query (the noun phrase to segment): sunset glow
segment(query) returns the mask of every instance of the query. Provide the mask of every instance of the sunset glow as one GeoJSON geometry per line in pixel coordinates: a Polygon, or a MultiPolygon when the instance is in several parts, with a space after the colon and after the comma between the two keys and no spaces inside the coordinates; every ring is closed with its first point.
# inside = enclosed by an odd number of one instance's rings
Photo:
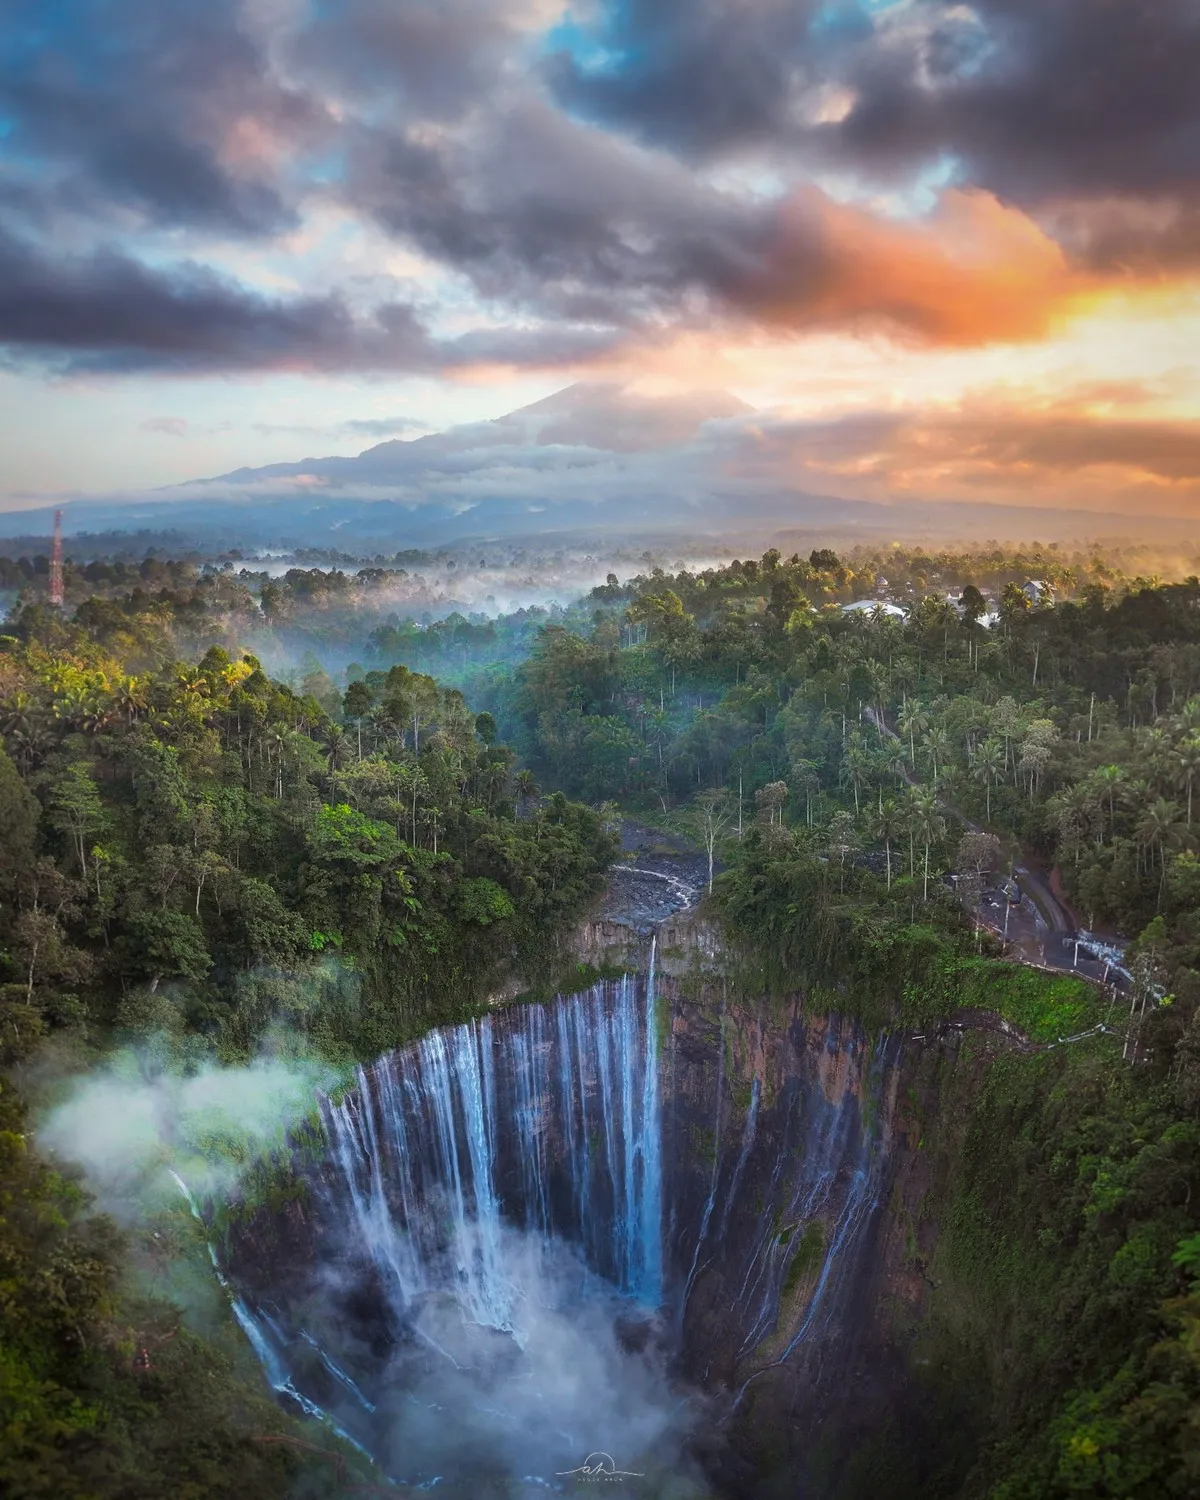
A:
{"type": "Polygon", "coordinates": [[[0,419],[8,509],[64,493],[129,494],[243,467],[338,452],[500,415],[578,380],[630,382],[643,391],[727,390],[754,410],[721,449],[728,472],[854,498],[972,500],[1178,517],[1196,514],[1200,491],[1200,178],[1196,172],[1200,28],[1189,0],[1136,4],[828,0],[606,4],[604,0],[284,0],[119,0],[99,28],[90,0],[17,0],[6,16],[0,63],[0,419]]]}

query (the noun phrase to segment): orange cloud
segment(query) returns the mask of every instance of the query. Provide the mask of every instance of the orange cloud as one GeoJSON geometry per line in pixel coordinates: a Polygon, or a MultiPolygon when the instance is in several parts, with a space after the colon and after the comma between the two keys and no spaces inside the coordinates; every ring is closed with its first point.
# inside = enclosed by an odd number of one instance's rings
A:
{"type": "Polygon", "coordinates": [[[1042,408],[1026,409],[1006,397],[979,396],[952,407],[896,412],[863,412],[830,420],[764,426],[734,461],[734,466],[761,479],[787,480],[799,488],[823,488],[859,498],[950,500],[969,497],[1007,504],[1065,507],[1175,517],[1200,516],[1200,430],[1193,422],[1094,415],[1087,410],[1094,391],[1084,388],[1042,408]]]}
{"type": "Polygon", "coordinates": [[[785,210],[761,288],[746,287],[748,298],[768,321],[798,328],[879,326],[912,338],[962,347],[996,341],[1029,341],[1043,337],[1057,320],[1077,311],[1106,286],[1097,276],[1071,268],[1061,247],[1024,213],[981,190],[947,190],[933,216],[919,222],[899,222],[841,204],[813,190],[794,198],[785,210]]]}

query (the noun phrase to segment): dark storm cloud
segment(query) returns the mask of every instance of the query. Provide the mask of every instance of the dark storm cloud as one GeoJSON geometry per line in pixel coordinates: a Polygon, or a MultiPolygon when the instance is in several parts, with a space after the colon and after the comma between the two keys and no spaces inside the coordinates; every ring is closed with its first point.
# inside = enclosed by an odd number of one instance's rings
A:
{"type": "Polygon", "coordinates": [[[341,0],[340,4],[319,7],[291,44],[290,57],[305,74],[359,105],[366,99],[404,117],[441,121],[457,117],[489,95],[506,58],[520,40],[503,5],[491,0],[341,0]]]}
{"type": "Polygon", "coordinates": [[[243,234],[266,234],[297,222],[285,176],[255,157],[280,139],[292,153],[326,126],[324,110],[310,98],[282,86],[270,72],[261,42],[246,29],[239,0],[25,0],[8,0],[0,40],[0,114],[9,124],[5,147],[9,177],[16,187],[29,185],[102,217],[119,210],[137,212],[156,225],[183,225],[243,234]]]}
{"type": "Polygon", "coordinates": [[[932,0],[874,10],[832,0],[816,5],[786,0],[624,0],[603,7],[598,64],[580,47],[558,52],[548,64],[549,81],[567,106],[693,157],[715,156],[751,141],[772,142],[812,165],[823,163],[894,181],[952,157],[962,181],[1031,207],[1062,199],[1098,203],[1113,198],[1160,204],[1159,213],[1127,214],[1117,234],[1110,210],[1105,234],[1095,237],[1079,211],[1075,226],[1078,248],[1111,255],[1163,252],[1173,260],[1200,252],[1195,216],[1200,139],[1200,5],[1194,0],[932,0]],[[843,90],[843,108],[822,111],[822,90],[843,90]],[[1186,205],[1172,216],[1162,201],[1186,205]]]}
{"type": "Polygon", "coordinates": [[[25,358],[69,373],[124,373],[128,372],[201,373],[218,370],[423,371],[482,365],[555,365],[593,356],[608,346],[612,337],[602,331],[528,327],[480,330],[441,341],[431,338],[412,305],[397,301],[380,303],[364,315],[355,314],[341,295],[270,297],[190,263],[155,270],[111,249],[71,259],[49,258],[30,245],[0,233],[0,342],[25,358]]]}
{"type": "Polygon", "coordinates": [[[1060,196],[1141,195],[1189,190],[1195,186],[1200,145],[1200,6],[1190,0],[981,0],[972,8],[943,4],[918,7],[933,23],[927,31],[883,27],[846,57],[843,76],[861,97],[844,121],[824,130],[833,151],[848,160],[886,169],[945,151],[960,157],[969,180],[1024,203],[1060,196]]]}
{"type": "Polygon", "coordinates": [[[664,144],[686,156],[701,156],[744,144],[778,139],[783,133],[794,68],[806,50],[809,24],[820,0],[756,0],[749,4],[717,0],[604,0],[592,39],[600,53],[597,62],[590,48],[564,46],[550,55],[544,72],[561,101],[591,118],[630,127],[654,142],[664,144]]]}
{"type": "Polygon", "coordinates": [[[836,202],[816,189],[799,189],[782,201],[723,191],[674,160],[568,118],[537,99],[518,101],[488,117],[487,130],[420,140],[379,131],[361,133],[350,156],[347,192],[392,235],[414,242],[432,259],[454,265],[486,300],[571,326],[622,330],[642,341],[689,327],[712,333],[749,324],[789,330],[822,327],[881,327],[923,340],[962,344],[1041,336],[1058,307],[1080,290],[1056,245],[986,194],[952,193],[928,221],[900,223],[836,202]]]}
{"type": "Polygon", "coordinates": [[[434,362],[431,345],[412,308],[401,304],[382,305],[366,325],[354,319],[337,295],[272,299],[219,277],[206,268],[186,263],[167,271],[151,269],[111,249],[71,260],[51,260],[28,244],[0,235],[0,342],[66,370],[198,372],[223,369],[283,369],[430,368],[434,362]]]}
{"type": "MultiPolygon", "coordinates": [[[[9,0],[0,30],[0,250],[11,279],[0,291],[0,341],[69,367],[98,369],[435,369],[470,363],[544,365],[598,358],[622,339],[653,340],[686,328],[883,326],[921,339],[963,343],[1040,335],[1055,308],[1077,291],[1059,254],[983,203],[986,192],[1029,208],[1079,265],[1188,265],[1200,261],[1200,0],[920,0],[890,7],[839,0],[613,0],[591,32],[574,23],[537,36],[534,0],[9,0]],[[216,256],[230,236],[266,242],[311,220],[314,204],[338,205],[420,252],[485,303],[480,328],[435,342],[404,297],[361,312],[365,292],[268,297],[190,263],[162,270],[163,258],[216,256]],[[820,166],[901,184],[951,158],[963,193],[923,231],[824,199],[805,177],[820,166]],[[696,167],[733,152],[749,174],[719,187],[696,167]],[[754,171],[786,188],[751,190],[754,171]],[[1006,256],[1019,274],[992,274],[1006,256]]],[[[276,252],[306,275],[305,249],[279,243],[276,252]]]]}
{"type": "Polygon", "coordinates": [[[578,125],[538,101],[524,101],[492,114],[486,130],[459,140],[418,141],[382,132],[363,133],[353,154],[349,191],[390,233],[416,243],[426,254],[466,272],[483,295],[576,322],[630,325],[661,314],[678,315],[682,298],[691,291],[735,299],[757,279],[777,232],[772,210],[756,210],[701,185],[668,158],[655,159],[601,133],[578,125]]]}

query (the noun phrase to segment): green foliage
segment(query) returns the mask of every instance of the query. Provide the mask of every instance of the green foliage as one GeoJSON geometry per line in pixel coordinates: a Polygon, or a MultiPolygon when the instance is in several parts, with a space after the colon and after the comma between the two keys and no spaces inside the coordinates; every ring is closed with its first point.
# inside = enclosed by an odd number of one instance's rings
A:
{"type": "Polygon", "coordinates": [[[182,1326],[180,1310],[166,1302],[132,1295],[121,1286],[117,1260],[127,1252],[111,1222],[91,1216],[80,1189],[36,1155],[14,1094],[7,1086],[0,1094],[0,1491],[25,1500],[156,1500],[168,1494],[193,1500],[254,1494],[281,1497],[291,1493],[300,1469],[298,1450],[260,1439],[287,1437],[291,1425],[263,1390],[254,1367],[239,1368],[219,1349],[182,1326]]]}
{"type": "Polygon", "coordinates": [[[1169,1089],[1149,1087],[1110,1051],[1062,1048],[1033,1057],[996,1057],[983,1073],[966,1066],[943,1101],[935,1137],[949,1154],[938,1200],[925,1205],[943,1226],[930,1274],[932,1314],[940,1348],[971,1371],[972,1419],[985,1436],[963,1494],[1001,1500],[1061,1500],[1082,1495],[1125,1499],[1192,1495],[1200,1468],[1200,1433],[1194,1417],[1200,1388],[1200,1302],[1193,1277],[1197,1258],[1193,1197],[1200,1192],[1200,1124],[1178,1118],[1169,1089]]]}
{"type": "Polygon", "coordinates": [[[1102,1020],[1108,1008],[1090,984],[1068,975],[1059,975],[999,960],[957,955],[945,957],[931,967],[920,987],[935,1014],[949,1006],[996,1012],[1031,1040],[1048,1043],[1080,1032],[1102,1020]]]}
{"type": "Polygon", "coordinates": [[[715,883],[715,900],[731,938],[768,988],[777,993],[799,990],[811,993],[817,1003],[858,1016],[872,1026],[921,1025],[948,1018],[961,1008],[994,1011],[1034,1041],[1051,1042],[1097,1024],[1105,1014],[1092,987],[1084,981],[978,955],[954,905],[948,901],[922,904],[923,921],[913,922],[909,914],[915,907],[898,886],[890,894],[870,872],[857,868],[843,881],[835,867],[785,838],[764,836],[755,831],[731,855],[731,867],[715,883]]]}
{"type": "MultiPolygon", "coordinates": [[[[302,695],[266,676],[256,658],[212,646],[195,667],[160,651],[162,630],[178,626],[177,602],[153,608],[99,601],[72,624],[23,613],[0,658],[0,726],[14,755],[0,752],[0,807],[7,830],[0,870],[0,1052],[23,1056],[47,1033],[81,1028],[100,1038],[119,1011],[131,1017],[130,989],[165,987],[180,1025],[226,1055],[246,1055],[272,1024],[286,1022],[337,1057],[374,1055],[439,1020],[462,1014],[515,968],[534,983],[555,959],[555,939],[598,890],[614,844],[596,815],[557,796],[534,807],[529,783],[515,784],[512,753],[498,742],[494,719],[470,714],[461,694],[402,664],[355,679],[339,704],[318,664],[308,664],[302,695]],[[347,731],[330,720],[339,710],[353,719],[347,731]],[[490,927],[499,941],[478,943],[481,926],[490,927]],[[335,981],[326,960],[336,952],[341,968],[335,981]]],[[[162,1025],[167,1013],[142,1005],[162,1025]]]]}
{"type": "Polygon", "coordinates": [[[459,885],[457,900],[459,913],[463,920],[485,926],[514,917],[516,910],[512,900],[499,884],[493,880],[485,878],[464,879],[459,885]]]}
{"type": "MultiPolygon", "coordinates": [[[[24,609],[0,652],[0,1061],[25,1060],[47,1036],[82,1049],[122,1040],[173,1066],[252,1056],[271,1030],[341,1066],[379,1054],[438,1022],[463,1019],[498,980],[517,972],[533,982],[561,962],[556,940],[597,891],[615,847],[599,816],[557,794],[536,805],[527,784],[519,818],[512,759],[487,714],[474,718],[459,694],[402,665],[351,682],[342,700],[317,661],[307,662],[299,691],[267,677],[256,658],[211,644],[194,667],[173,652],[189,603],[145,597],[85,602],[75,621],[24,609]]],[[[36,1156],[9,1084],[0,1084],[0,1490],[13,1496],[125,1500],[328,1493],[329,1462],[291,1445],[297,1434],[265,1390],[250,1353],[221,1317],[212,1342],[183,1325],[180,1308],[135,1294],[140,1252],[89,1211],[80,1189],[36,1156]]],[[[283,1205],[301,1189],[286,1162],[249,1162],[243,1137],[218,1121],[200,1125],[194,1148],[248,1168],[246,1204],[283,1205]]],[[[262,602],[282,618],[301,581],[262,602]]],[[[328,1433],[304,1433],[320,1449],[328,1433]]]]}
{"type": "MultiPolygon", "coordinates": [[[[609,580],[576,609],[420,625],[385,614],[402,558],[353,576],[337,568],[201,577],[193,564],[156,559],[68,570],[76,618],[23,604],[0,648],[0,1038],[9,1058],[26,1057],[46,1035],[151,1037],[175,1055],[247,1056],[273,1025],[340,1062],[371,1056],[435,1023],[458,1019],[512,971],[541,993],[569,964],[557,940],[595,892],[615,848],[600,819],[564,793],[686,820],[688,804],[729,813],[712,832],[715,907],[748,976],[879,1027],[925,1027],[964,1011],[999,1015],[1025,1037],[1024,1056],[998,1056],[930,1131],[942,1240],[929,1276],[947,1366],[962,1377],[939,1411],[960,1445],[981,1441],[963,1500],[1196,1494],[1198,1117],[1200,1092],[1200,585],[1124,577],[1098,552],[990,548],[937,555],[905,547],[739,560],[721,568],[609,580]],[[1055,865],[1083,923],[1143,934],[1131,952],[1144,1012],[1131,1069],[1108,1038],[1057,1046],[1109,1015],[1080,981],[1002,962],[945,882],[961,843],[963,817],[1055,865]],[[317,647],[288,682],[272,681],[236,638],[264,628],[317,647]],[[360,656],[341,692],[320,663],[329,642],[360,656]],[[904,606],[903,620],[838,607],[883,596],[904,606]],[[1059,602],[1022,587],[1030,577],[1050,584],[1059,602]],[[532,768],[519,774],[504,735],[532,768]]],[[[103,1237],[58,1178],[22,1184],[22,1156],[2,1161],[6,1219],[0,1230],[0,1397],[15,1413],[0,1479],[21,1494],[220,1494],[227,1483],[277,1494],[293,1458],[247,1441],[256,1409],[219,1353],[180,1335],[166,1344],[149,1380],[130,1374],[126,1315],[103,1237]]],[[[793,1291],[822,1245],[816,1224],[786,1227],[793,1291]]],[[[253,1193],[282,1202],[295,1184],[267,1165],[253,1193]]]]}
{"type": "MultiPolygon", "coordinates": [[[[824,1229],[820,1221],[814,1219],[805,1225],[792,1253],[783,1285],[784,1298],[791,1296],[804,1280],[822,1265],[825,1243],[824,1229]]],[[[780,1243],[787,1243],[793,1237],[794,1225],[780,1233],[788,1235],[788,1240],[781,1239],[780,1243]]]]}

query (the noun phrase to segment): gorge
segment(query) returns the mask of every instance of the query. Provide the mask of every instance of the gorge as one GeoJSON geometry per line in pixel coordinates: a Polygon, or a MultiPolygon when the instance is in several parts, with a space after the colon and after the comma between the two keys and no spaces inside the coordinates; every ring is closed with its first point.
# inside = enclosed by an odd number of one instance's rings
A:
{"type": "Polygon", "coordinates": [[[615,1466],[634,1495],[837,1495],[866,1431],[895,1413],[899,1380],[888,1299],[912,1290],[897,1254],[897,1192],[908,1154],[896,1122],[905,1048],[899,1035],[868,1037],[858,1022],[742,997],[726,976],[697,968],[704,932],[684,916],[671,923],[665,973],[653,937],[642,940],[639,970],[549,1002],[511,1005],[424,1039],[363,1069],[340,1097],[319,1100],[325,1149],[299,1167],[305,1189],[282,1209],[259,1208],[232,1233],[229,1269],[272,1385],[311,1411],[319,1409],[395,1483],[449,1494],[513,1496],[575,1489],[585,1464],[615,1466]]]}

